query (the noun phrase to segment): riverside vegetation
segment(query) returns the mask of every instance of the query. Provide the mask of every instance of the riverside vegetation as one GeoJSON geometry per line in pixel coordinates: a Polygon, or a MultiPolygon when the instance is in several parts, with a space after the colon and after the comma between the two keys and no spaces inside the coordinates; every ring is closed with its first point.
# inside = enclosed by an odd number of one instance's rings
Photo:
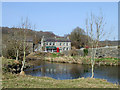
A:
{"type": "MultiPolygon", "coordinates": [[[[45,54],[38,52],[34,53],[33,53],[27,56],[29,57],[26,58],[31,59],[40,59],[51,62],[67,63],[78,64],[91,64],[91,60],[89,59],[92,57],[88,56],[81,56],[77,55],[71,56],[69,55],[67,56],[63,54],[59,53],[45,53],[47,54],[43,53],[45,54]]],[[[120,65],[119,60],[120,62],[120,59],[118,58],[110,57],[106,57],[104,58],[95,58],[95,65],[120,65]]]]}
{"type": "Polygon", "coordinates": [[[6,67],[9,65],[15,65],[15,63],[16,65],[15,60],[10,59],[2,58],[3,73],[2,80],[2,87],[5,88],[24,88],[22,87],[27,88],[118,88],[118,85],[117,84],[113,84],[103,79],[87,78],[81,78],[69,80],[56,80],[52,78],[46,77],[38,77],[27,75],[22,76],[18,74],[14,74],[10,72],[7,71],[6,67]]]}

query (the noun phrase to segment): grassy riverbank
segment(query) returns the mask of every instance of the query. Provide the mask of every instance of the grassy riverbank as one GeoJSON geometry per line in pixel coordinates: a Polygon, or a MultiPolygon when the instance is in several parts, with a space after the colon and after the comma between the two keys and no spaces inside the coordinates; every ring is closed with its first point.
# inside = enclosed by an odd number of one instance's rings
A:
{"type": "MultiPolygon", "coordinates": [[[[118,85],[114,84],[111,83],[106,81],[107,80],[92,78],[94,79],[90,78],[81,78],[77,79],[65,80],[56,80],[52,78],[46,77],[37,77],[28,75],[22,76],[21,76],[18,74],[13,74],[10,72],[5,71],[7,72],[3,73],[2,80],[2,87],[5,88],[118,88],[118,85]]],[[[2,60],[3,68],[6,68],[3,66],[9,65],[13,65],[15,60],[3,58],[2,60]]]]}
{"type": "Polygon", "coordinates": [[[27,76],[21,76],[18,74],[13,74],[7,73],[3,75],[2,83],[2,87],[5,88],[118,88],[118,85],[110,83],[105,80],[101,79],[89,78],[83,78],[68,80],[57,80],[47,77],[37,77],[31,76],[25,75],[27,76]]]}
{"type": "MultiPolygon", "coordinates": [[[[60,53],[45,53],[47,54],[40,53],[42,54],[38,53],[33,53],[29,55],[28,55],[27,59],[28,58],[32,60],[33,58],[33,60],[37,59],[44,60],[51,62],[66,63],[81,64],[91,64],[91,60],[90,56],[77,56],[79,55],[73,56],[66,56],[60,53]]],[[[108,57],[104,57],[106,58],[96,58],[95,60],[95,64],[98,65],[120,65],[119,61],[120,63],[120,59],[116,58],[108,57]]]]}
{"type": "MultiPolygon", "coordinates": [[[[66,56],[58,57],[54,57],[48,56],[50,57],[45,57],[45,60],[51,62],[56,62],[63,63],[67,63],[80,64],[91,64],[91,58],[88,56],[84,57],[78,56],[66,56]]],[[[98,65],[120,65],[120,63],[117,62],[120,61],[120,59],[116,58],[109,58],[105,57],[107,58],[96,58],[95,60],[95,64],[98,65]]]]}
{"type": "Polygon", "coordinates": [[[3,57],[2,58],[2,69],[3,73],[9,72],[8,71],[8,66],[10,65],[14,65],[14,60],[12,59],[7,59],[3,57]]]}

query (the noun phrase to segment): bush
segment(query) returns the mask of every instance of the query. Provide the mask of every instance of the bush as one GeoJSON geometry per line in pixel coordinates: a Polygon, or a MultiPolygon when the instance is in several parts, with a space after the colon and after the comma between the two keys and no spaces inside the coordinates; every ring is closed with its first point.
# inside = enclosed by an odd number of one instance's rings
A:
{"type": "Polygon", "coordinates": [[[19,73],[21,69],[22,65],[22,62],[18,63],[20,64],[14,62],[16,61],[12,59],[8,59],[3,57],[2,60],[2,72],[3,74],[9,72],[15,73],[19,73]]]}
{"type": "MultiPolygon", "coordinates": [[[[10,43],[6,44],[6,47],[2,47],[2,56],[9,59],[15,59],[16,57],[17,49],[15,48],[15,44],[13,43],[8,44],[10,43]]],[[[24,54],[23,50],[24,52],[23,48],[24,50],[23,45],[22,45],[17,47],[19,47],[18,51],[19,49],[18,57],[19,59],[23,59],[22,58],[24,54]]],[[[26,55],[29,54],[30,48],[29,44],[28,46],[27,44],[25,50],[26,48],[25,52],[26,50],[26,55]]]]}
{"type": "Polygon", "coordinates": [[[88,54],[88,49],[87,48],[83,50],[84,54],[84,56],[87,56],[88,54]]]}
{"type": "Polygon", "coordinates": [[[77,51],[73,49],[74,50],[70,50],[70,56],[74,56],[78,55],[78,52],[77,51]]]}
{"type": "Polygon", "coordinates": [[[120,48],[120,45],[118,45],[118,48],[120,48]]]}

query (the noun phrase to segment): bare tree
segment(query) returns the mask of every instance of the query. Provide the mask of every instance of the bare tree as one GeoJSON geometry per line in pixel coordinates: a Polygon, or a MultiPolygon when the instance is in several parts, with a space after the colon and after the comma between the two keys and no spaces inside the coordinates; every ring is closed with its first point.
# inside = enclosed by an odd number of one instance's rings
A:
{"type": "Polygon", "coordinates": [[[89,41],[88,28],[89,30],[88,23],[88,19],[86,19],[86,27],[87,39],[87,44],[89,44],[88,40],[89,41]]]}
{"type": "Polygon", "coordinates": [[[15,51],[16,61],[18,64],[19,62],[18,61],[19,53],[22,48],[23,44],[22,41],[22,37],[23,36],[19,35],[20,31],[18,28],[17,31],[15,27],[14,29],[13,27],[13,31],[15,29],[16,31],[14,31],[14,35],[12,40],[13,42],[11,43],[15,45],[12,45],[15,47],[13,47],[15,51]]]}
{"type": "Polygon", "coordinates": [[[22,51],[22,43],[20,35],[19,36],[20,30],[14,27],[15,28],[11,28],[12,32],[13,31],[12,35],[11,33],[7,35],[3,34],[4,39],[3,42],[3,47],[4,45],[3,50],[3,56],[7,57],[8,58],[15,58],[15,56],[17,61],[18,59],[18,58],[20,50],[22,51]]]}
{"type": "Polygon", "coordinates": [[[37,32],[35,31],[36,27],[36,25],[34,23],[33,29],[34,33],[33,38],[33,53],[37,48],[38,50],[38,46],[39,38],[37,36],[37,32]]]}
{"type": "Polygon", "coordinates": [[[23,70],[25,65],[26,57],[26,37],[28,32],[28,28],[29,30],[31,28],[31,24],[28,22],[28,18],[26,18],[24,22],[23,20],[21,25],[24,32],[24,39],[23,44],[24,42],[23,46],[23,50],[24,54],[22,63],[22,67],[21,70],[20,75],[24,75],[25,74],[23,70]]]}
{"type": "Polygon", "coordinates": [[[104,27],[105,23],[104,24],[103,16],[95,17],[91,12],[91,19],[89,21],[89,26],[88,24],[88,20],[86,20],[86,30],[88,31],[91,38],[90,40],[89,38],[89,42],[91,46],[91,62],[92,70],[92,74],[91,78],[95,77],[94,76],[94,66],[95,62],[96,52],[97,51],[100,39],[105,35],[104,31],[104,27]]]}

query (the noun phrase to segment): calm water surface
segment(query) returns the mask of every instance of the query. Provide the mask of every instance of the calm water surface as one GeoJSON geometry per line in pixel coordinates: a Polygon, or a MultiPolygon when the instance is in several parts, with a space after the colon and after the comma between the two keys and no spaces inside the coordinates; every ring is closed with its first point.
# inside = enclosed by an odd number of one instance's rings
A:
{"type": "MultiPolygon", "coordinates": [[[[86,65],[72,64],[65,64],[67,63],[63,64],[59,63],[41,62],[40,64],[34,67],[32,67],[30,68],[25,70],[25,73],[29,75],[36,76],[41,76],[39,77],[44,76],[51,77],[55,79],[61,79],[59,80],[70,79],[76,79],[80,77],[91,77],[91,67],[90,65],[86,65]]],[[[114,83],[118,83],[118,80],[120,81],[120,79],[118,79],[118,75],[118,70],[120,70],[120,66],[95,66],[94,69],[94,78],[98,78],[105,79],[110,82],[114,83]]]]}

